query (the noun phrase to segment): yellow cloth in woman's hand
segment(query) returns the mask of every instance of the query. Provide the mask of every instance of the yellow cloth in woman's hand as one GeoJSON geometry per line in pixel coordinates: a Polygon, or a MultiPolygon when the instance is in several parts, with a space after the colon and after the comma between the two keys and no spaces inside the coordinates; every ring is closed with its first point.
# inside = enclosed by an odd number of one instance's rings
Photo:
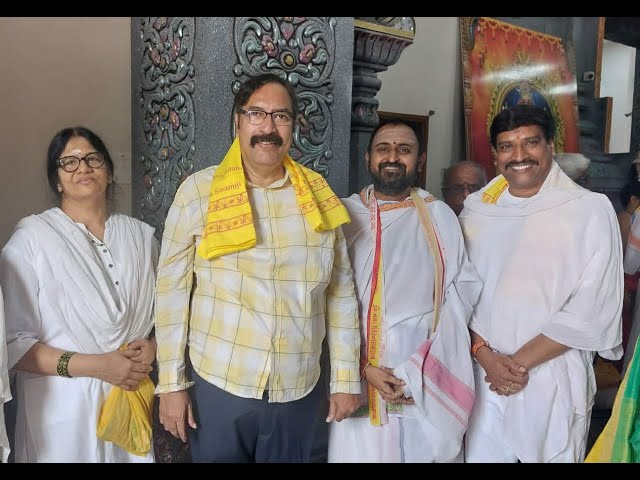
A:
{"type": "MultiPolygon", "coordinates": [[[[256,236],[251,207],[248,197],[240,147],[238,138],[236,138],[214,175],[211,186],[206,223],[202,234],[203,240],[196,251],[203,259],[210,259],[223,255],[252,248],[256,243],[256,236]]],[[[314,171],[299,164],[288,155],[284,159],[283,166],[287,171],[294,187],[297,203],[304,217],[315,231],[331,230],[351,221],[347,210],[322,176],[314,171]]]]}
{"type": "Polygon", "coordinates": [[[151,450],[152,434],[152,411],[155,387],[148,375],[140,383],[136,391],[127,391],[117,386],[113,387],[102,408],[97,425],[97,438],[114,443],[130,453],[140,456],[144,456],[151,450]]]}

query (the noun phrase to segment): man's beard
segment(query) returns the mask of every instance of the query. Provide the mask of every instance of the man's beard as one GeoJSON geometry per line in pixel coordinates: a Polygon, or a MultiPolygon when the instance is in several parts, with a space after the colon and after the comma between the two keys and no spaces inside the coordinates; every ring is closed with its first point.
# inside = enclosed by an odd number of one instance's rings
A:
{"type": "Polygon", "coordinates": [[[417,179],[417,173],[415,170],[407,174],[406,171],[406,166],[401,164],[394,164],[400,167],[399,171],[392,173],[388,172],[384,175],[379,171],[388,166],[393,164],[390,162],[384,162],[378,165],[378,171],[373,171],[370,165],[369,168],[369,172],[372,178],[375,191],[384,195],[396,195],[406,191],[410,187],[414,184],[417,179]]]}

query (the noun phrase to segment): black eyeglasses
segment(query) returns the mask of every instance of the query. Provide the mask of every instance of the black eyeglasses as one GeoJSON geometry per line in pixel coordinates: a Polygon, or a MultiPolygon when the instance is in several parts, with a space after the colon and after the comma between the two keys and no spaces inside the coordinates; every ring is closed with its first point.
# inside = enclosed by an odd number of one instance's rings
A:
{"type": "Polygon", "coordinates": [[[475,184],[462,183],[464,184],[459,184],[453,185],[443,188],[443,191],[456,195],[463,195],[466,189],[469,193],[473,193],[483,188],[479,185],[475,184]]]}
{"type": "Polygon", "coordinates": [[[91,168],[100,168],[105,162],[105,157],[103,153],[99,152],[91,152],[84,156],[85,157],[69,156],[61,157],[57,162],[58,166],[68,173],[71,173],[75,171],[79,168],[80,162],[84,160],[87,166],[91,168]]]}
{"type": "Polygon", "coordinates": [[[238,112],[246,116],[250,124],[257,125],[261,124],[266,120],[267,115],[271,115],[274,124],[278,126],[283,126],[290,125],[293,120],[293,113],[286,111],[279,111],[269,112],[261,110],[250,110],[238,109],[238,112]]]}

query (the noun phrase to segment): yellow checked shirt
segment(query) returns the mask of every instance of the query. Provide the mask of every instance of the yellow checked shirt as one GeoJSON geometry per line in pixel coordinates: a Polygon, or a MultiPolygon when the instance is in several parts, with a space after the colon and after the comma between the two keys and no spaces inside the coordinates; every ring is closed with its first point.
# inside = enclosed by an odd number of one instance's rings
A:
{"type": "Polygon", "coordinates": [[[360,337],[356,298],[346,244],[341,228],[325,232],[315,232],[306,222],[298,207],[293,187],[287,176],[266,188],[247,185],[258,243],[254,248],[208,260],[196,255],[205,221],[214,166],[200,171],[186,179],[178,190],[166,220],[159,263],[156,298],[156,338],[158,346],[159,382],[155,393],[163,393],[187,389],[190,385],[185,370],[185,348],[188,342],[190,359],[196,372],[210,383],[240,397],[261,399],[266,388],[271,402],[287,402],[301,398],[312,390],[320,376],[319,362],[322,340],[327,335],[331,366],[330,393],[360,393],[359,364],[360,337]]]}

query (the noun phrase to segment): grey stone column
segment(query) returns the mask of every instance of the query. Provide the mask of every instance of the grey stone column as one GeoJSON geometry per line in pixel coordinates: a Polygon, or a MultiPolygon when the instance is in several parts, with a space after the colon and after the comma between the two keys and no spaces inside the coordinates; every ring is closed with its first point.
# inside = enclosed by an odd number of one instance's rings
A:
{"type": "Polygon", "coordinates": [[[371,182],[365,162],[365,155],[371,134],[379,122],[377,111],[379,103],[375,97],[383,84],[377,74],[397,62],[403,50],[414,42],[415,28],[413,17],[357,17],[354,22],[353,81],[351,115],[350,173],[349,182],[349,193],[355,193],[371,182]]]}

